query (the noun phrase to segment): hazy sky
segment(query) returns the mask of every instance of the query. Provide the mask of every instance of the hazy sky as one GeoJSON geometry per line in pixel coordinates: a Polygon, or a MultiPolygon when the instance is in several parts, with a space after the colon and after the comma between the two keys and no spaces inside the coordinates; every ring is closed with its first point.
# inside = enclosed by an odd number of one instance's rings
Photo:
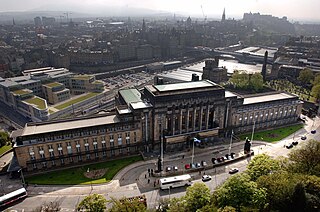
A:
{"type": "Polygon", "coordinates": [[[289,20],[297,19],[314,20],[320,20],[320,0],[0,0],[0,11],[16,11],[39,10],[53,10],[74,11],[91,13],[93,12],[102,13],[104,9],[110,6],[117,6],[145,8],[154,10],[165,11],[179,14],[195,16],[202,16],[201,5],[205,14],[210,18],[218,15],[221,16],[224,7],[226,10],[227,17],[234,17],[238,18],[242,16],[244,12],[259,12],[263,14],[271,14],[275,16],[287,16],[289,20]]]}

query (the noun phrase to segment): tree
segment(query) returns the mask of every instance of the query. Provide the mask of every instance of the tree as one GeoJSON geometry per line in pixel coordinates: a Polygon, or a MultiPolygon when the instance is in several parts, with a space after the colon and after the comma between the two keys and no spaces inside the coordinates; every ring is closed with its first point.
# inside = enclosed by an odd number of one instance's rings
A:
{"type": "Polygon", "coordinates": [[[231,206],[235,208],[240,211],[242,207],[261,208],[265,207],[266,197],[266,192],[264,188],[258,188],[257,183],[253,181],[250,181],[250,175],[243,173],[245,174],[238,174],[231,177],[226,181],[213,193],[215,201],[218,207],[221,208],[228,206],[231,206]]]}
{"type": "Polygon", "coordinates": [[[106,211],[106,207],[107,201],[103,195],[97,194],[93,194],[86,196],[78,205],[77,207],[77,211],[81,211],[83,210],[91,212],[102,212],[106,211]]]}
{"type": "Polygon", "coordinates": [[[313,86],[311,90],[311,94],[315,99],[316,97],[317,102],[320,98],[320,84],[317,84],[313,86]]]}
{"type": "Polygon", "coordinates": [[[7,145],[7,144],[10,140],[8,133],[4,132],[0,132],[0,147],[7,145]]]}
{"type": "Polygon", "coordinates": [[[280,169],[280,165],[278,160],[273,159],[269,156],[265,154],[261,154],[256,156],[250,161],[250,162],[247,168],[247,174],[250,176],[251,180],[256,181],[260,176],[269,174],[276,171],[280,169]]]}
{"type": "Polygon", "coordinates": [[[263,87],[264,84],[263,77],[260,73],[254,73],[256,74],[252,74],[249,79],[249,87],[253,89],[255,91],[260,91],[263,87]]]}
{"type": "Polygon", "coordinates": [[[314,85],[320,84],[320,74],[318,73],[317,73],[314,78],[312,82],[313,86],[314,85]]]}
{"type": "Polygon", "coordinates": [[[285,172],[279,172],[281,171],[275,173],[267,175],[264,175],[258,178],[257,183],[259,188],[265,188],[267,192],[267,201],[269,205],[269,210],[289,211],[289,207],[290,209],[292,195],[294,191],[296,185],[298,181],[296,174],[285,172]]]}
{"type": "Polygon", "coordinates": [[[61,205],[61,203],[57,201],[53,201],[53,202],[46,203],[46,202],[44,203],[40,206],[33,210],[33,212],[57,212],[61,210],[60,203],[61,205]]]}
{"type": "Polygon", "coordinates": [[[304,70],[300,71],[299,75],[298,80],[305,84],[306,84],[310,83],[313,79],[314,77],[313,73],[310,69],[306,68],[307,69],[302,69],[304,70]]]}
{"type": "Polygon", "coordinates": [[[309,140],[305,145],[300,148],[296,149],[289,154],[289,160],[290,162],[288,171],[290,172],[305,173],[303,174],[314,175],[320,177],[320,142],[319,142],[315,140],[309,140]]]}
{"type": "Polygon", "coordinates": [[[186,195],[180,198],[175,198],[170,201],[170,204],[169,211],[176,212],[176,211],[191,212],[196,211],[210,204],[211,200],[211,196],[209,188],[203,183],[196,183],[191,186],[191,187],[187,188],[186,195]]]}
{"type": "Polygon", "coordinates": [[[234,85],[237,88],[246,89],[248,87],[249,83],[249,75],[243,71],[235,70],[233,74],[232,75],[232,76],[229,81],[230,81],[230,83],[234,85]]]}
{"type": "Polygon", "coordinates": [[[123,198],[119,200],[112,198],[110,199],[112,200],[108,202],[112,203],[112,208],[108,211],[113,212],[144,212],[147,210],[146,205],[137,198],[127,199],[129,198],[123,198]]]}
{"type": "Polygon", "coordinates": [[[210,203],[211,198],[210,189],[203,183],[195,183],[190,187],[188,187],[186,193],[185,198],[187,205],[188,212],[189,211],[196,211],[196,210],[201,208],[210,203]]]}

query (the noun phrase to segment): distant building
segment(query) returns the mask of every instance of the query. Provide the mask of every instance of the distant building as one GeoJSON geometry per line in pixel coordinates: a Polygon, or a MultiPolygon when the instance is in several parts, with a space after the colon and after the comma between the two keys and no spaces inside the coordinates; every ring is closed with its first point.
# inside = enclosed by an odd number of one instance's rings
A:
{"type": "Polygon", "coordinates": [[[42,18],[42,22],[43,26],[53,26],[55,23],[55,18],[53,17],[47,17],[43,16],[42,18]]]}
{"type": "Polygon", "coordinates": [[[19,112],[35,121],[44,121],[49,119],[49,114],[47,102],[51,104],[55,104],[70,98],[70,93],[76,95],[88,92],[104,92],[104,83],[95,79],[95,77],[91,75],[77,75],[64,68],[55,69],[51,67],[47,67],[45,68],[27,70],[23,71],[23,76],[4,79],[0,77],[0,101],[12,107],[19,112]]]}
{"type": "Polygon", "coordinates": [[[42,26],[42,22],[41,18],[37,16],[37,17],[34,18],[34,23],[36,27],[38,27],[42,26]]]}
{"type": "Polygon", "coordinates": [[[203,72],[202,79],[206,79],[212,81],[216,83],[226,82],[228,80],[227,73],[227,69],[223,67],[219,67],[219,59],[218,57],[212,60],[206,60],[205,63],[205,67],[203,67],[203,72]]]}
{"type": "Polygon", "coordinates": [[[226,19],[225,8],[224,8],[221,21],[224,22],[226,19]]]}

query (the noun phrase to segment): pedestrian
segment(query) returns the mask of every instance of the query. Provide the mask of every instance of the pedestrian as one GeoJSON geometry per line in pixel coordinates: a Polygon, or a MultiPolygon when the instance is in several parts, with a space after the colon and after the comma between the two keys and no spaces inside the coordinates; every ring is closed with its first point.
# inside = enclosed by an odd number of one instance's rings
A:
{"type": "Polygon", "coordinates": [[[199,171],[199,175],[201,175],[201,171],[199,171]]]}
{"type": "Polygon", "coordinates": [[[149,171],[149,176],[150,178],[151,174],[149,171]]]}
{"type": "Polygon", "coordinates": [[[158,186],[159,184],[159,179],[157,182],[158,186]]]}
{"type": "Polygon", "coordinates": [[[182,155],[182,159],[184,159],[185,155],[182,155]]]}
{"type": "Polygon", "coordinates": [[[145,173],[145,178],[146,180],[147,176],[145,173]]]}
{"type": "Polygon", "coordinates": [[[154,181],[154,188],[156,185],[156,181],[154,181]]]}
{"type": "Polygon", "coordinates": [[[150,183],[150,179],[148,179],[148,185],[150,183]]]}

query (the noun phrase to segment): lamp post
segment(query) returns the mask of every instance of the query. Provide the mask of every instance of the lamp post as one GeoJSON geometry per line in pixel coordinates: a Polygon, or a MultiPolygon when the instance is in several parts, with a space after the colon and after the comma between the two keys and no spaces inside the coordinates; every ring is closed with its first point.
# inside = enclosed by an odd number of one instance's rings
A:
{"type": "MultiPolygon", "coordinates": [[[[91,188],[90,195],[93,189],[92,184],[92,180],[90,180],[90,184],[91,188]]],[[[88,166],[87,173],[91,172],[90,171],[90,168],[88,166]]]]}
{"type": "Polygon", "coordinates": [[[194,146],[195,140],[193,140],[193,144],[192,153],[192,163],[190,164],[193,164],[194,160],[194,146]]]}
{"type": "Polygon", "coordinates": [[[254,121],[253,122],[253,126],[251,138],[251,144],[253,147],[253,141],[255,126],[257,116],[258,117],[256,114],[254,121]]]}
{"type": "Polygon", "coordinates": [[[160,138],[161,140],[161,154],[160,152],[161,156],[161,172],[162,174],[163,166],[163,161],[164,153],[163,155],[164,150],[163,141],[163,127],[162,118],[162,114],[160,117],[161,132],[160,138]]]}
{"type": "Polygon", "coordinates": [[[23,186],[24,188],[25,186],[25,181],[22,168],[17,172],[20,172],[21,174],[21,178],[23,186]]]}
{"type": "Polygon", "coordinates": [[[232,143],[233,131],[232,129],[230,141],[229,150],[228,154],[230,155],[231,151],[232,143]]]}

